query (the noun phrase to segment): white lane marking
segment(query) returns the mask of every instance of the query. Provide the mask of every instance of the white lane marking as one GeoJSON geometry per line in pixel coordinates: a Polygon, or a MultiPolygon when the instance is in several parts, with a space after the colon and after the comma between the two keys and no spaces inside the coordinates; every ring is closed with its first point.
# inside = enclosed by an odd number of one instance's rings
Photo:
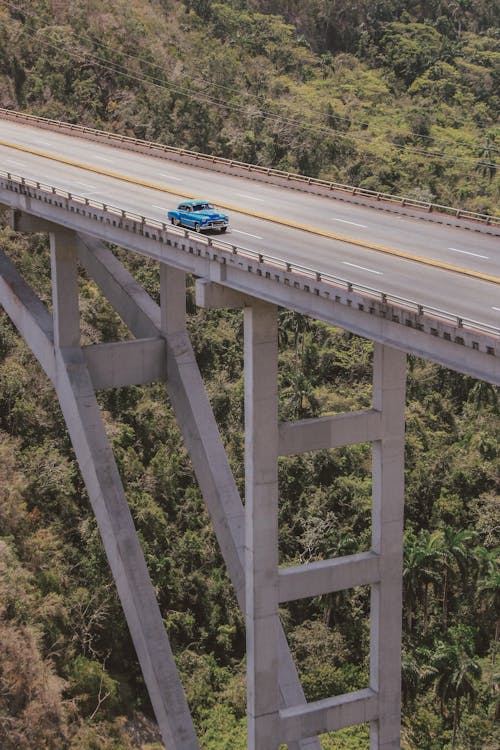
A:
{"type": "Polygon", "coordinates": [[[500,308],[498,307],[492,306],[492,308],[495,312],[496,311],[500,312],[500,308]]]}
{"type": "Polygon", "coordinates": [[[164,177],[171,180],[177,181],[181,181],[182,178],[172,176],[166,173],[159,173],[158,172],[159,176],[164,177]]]}
{"type": "Polygon", "coordinates": [[[83,182],[79,182],[77,183],[79,187],[83,187],[85,189],[89,189],[93,191],[98,191],[98,190],[97,186],[93,185],[83,182]]]}
{"type": "Polygon", "coordinates": [[[469,251],[467,251],[459,249],[453,247],[449,247],[448,249],[459,253],[468,255],[476,257],[483,259],[489,259],[489,256],[487,256],[469,251]]]}
{"type": "Polygon", "coordinates": [[[166,210],[164,205],[152,204],[152,207],[157,208],[162,210],[166,210]]]}
{"type": "Polygon", "coordinates": [[[378,275],[383,275],[383,273],[379,271],[371,269],[355,264],[347,262],[344,261],[343,264],[362,270],[378,275]]]}
{"type": "Polygon", "coordinates": [[[332,220],[336,221],[355,226],[363,228],[367,228],[366,225],[365,225],[351,221],[342,219],[340,218],[332,217],[332,220]]]}
{"type": "Polygon", "coordinates": [[[232,231],[237,233],[251,237],[257,239],[261,240],[263,239],[262,237],[239,230],[237,230],[233,228],[232,231]]]}
{"type": "Polygon", "coordinates": [[[112,160],[112,159],[105,157],[95,154],[92,156],[97,159],[106,162],[111,162],[112,160]]]}
{"type": "Polygon", "coordinates": [[[265,202],[265,199],[259,198],[255,196],[247,194],[237,193],[236,195],[240,196],[238,197],[243,197],[248,199],[257,201],[261,202],[265,202]]]}

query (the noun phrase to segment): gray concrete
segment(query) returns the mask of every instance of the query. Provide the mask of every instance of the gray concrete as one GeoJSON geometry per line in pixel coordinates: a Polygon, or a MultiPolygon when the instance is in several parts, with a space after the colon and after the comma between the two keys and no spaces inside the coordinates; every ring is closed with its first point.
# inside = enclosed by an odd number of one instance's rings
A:
{"type": "Polygon", "coordinates": [[[76,244],[74,232],[61,229],[49,233],[50,241],[54,335],[54,343],[56,348],[80,346],[80,318],[78,300],[78,277],[76,244]]]}
{"type": "MultiPolygon", "coordinates": [[[[20,277],[7,259],[0,255],[0,292],[3,306],[32,349],[55,386],[75,452],[96,518],[106,552],[166,748],[170,750],[200,750],[150,579],[100,413],[83,351],[79,344],[80,333],[77,297],[77,270],[74,236],[56,232],[51,238],[52,273],[54,321],[46,308],[20,277]]],[[[105,369],[102,360],[99,368],[105,369]]]]}
{"type": "Polygon", "coordinates": [[[379,718],[371,723],[370,734],[370,750],[400,750],[401,682],[402,579],[404,495],[404,446],[406,367],[406,357],[402,352],[376,344],[374,352],[373,406],[382,413],[382,438],[373,443],[372,526],[372,550],[380,556],[380,582],[371,587],[371,613],[370,680],[371,688],[379,695],[379,718]]]}
{"type": "Polygon", "coordinates": [[[166,381],[166,348],[164,339],[159,337],[92,345],[83,347],[83,353],[95,389],[145,384],[166,381]]]}
{"type": "Polygon", "coordinates": [[[2,306],[37,359],[50,380],[54,381],[56,368],[55,361],[53,323],[52,317],[46,307],[34,293],[17,271],[11,261],[0,251],[0,299],[2,306]]]}
{"type": "MultiPolygon", "coordinates": [[[[160,271],[163,312],[108,249],[90,237],[78,236],[79,259],[135,336],[152,336],[164,335],[167,341],[168,377],[168,392],[225,561],[241,608],[245,611],[244,555],[244,511],[205,390],[182,317],[175,309],[170,313],[168,309],[179,296],[178,291],[184,283],[175,268],[165,267],[160,271]],[[165,328],[162,332],[162,318],[165,328]]],[[[305,699],[283,630],[279,625],[278,640],[280,705],[284,707],[304,704],[305,699]]],[[[289,750],[320,750],[321,746],[316,738],[311,737],[289,743],[289,750]]]]}
{"type": "Polygon", "coordinates": [[[314,450],[328,449],[357,443],[370,442],[379,438],[381,434],[381,413],[375,410],[362,410],[291,422],[281,423],[279,427],[279,452],[280,456],[295,455],[314,450]]]}
{"type": "MultiPolygon", "coordinates": [[[[186,236],[168,227],[164,231],[160,225],[147,227],[139,220],[125,217],[98,207],[85,207],[80,201],[51,195],[35,187],[13,190],[13,185],[0,176],[0,198],[10,206],[104,240],[204,278],[215,280],[226,287],[309,315],[375,341],[415,354],[451,368],[495,384],[500,384],[500,340],[497,336],[462,327],[459,320],[450,320],[413,310],[400,308],[375,294],[356,292],[304,274],[299,268],[288,270],[283,262],[261,262],[256,255],[233,254],[227,244],[219,246],[219,240],[196,236],[186,236]]],[[[492,308],[498,304],[497,285],[461,277],[456,274],[433,273],[434,269],[423,269],[417,282],[412,266],[407,275],[398,270],[400,278],[410,279],[412,297],[416,290],[433,290],[436,302],[442,307],[444,290],[467,304],[471,314],[476,312],[479,298],[485,317],[481,319],[494,327],[499,317],[492,308]]]]}
{"type": "Polygon", "coordinates": [[[247,641],[247,698],[248,750],[278,750],[279,743],[278,716],[279,701],[278,684],[278,636],[279,628],[278,605],[278,405],[277,366],[278,348],[276,307],[259,301],[244,310],[245,447],[245,566],[246,600],[245,614],[247,641]]]}
{"type": "MultiPolygon", "coordinates": [[[[55,231],[52,224],[51,249],[54,303],[54,325],[47,311],[6,260],[0,258],[2,302],[53,380],[92,504],[167,750],[196,750],[198,744],[128,506],[95,399],[94,387],[167,378],[168,391],[239,600],[246,616],[248,653],[248,750],[277,750],[282,741],[292,750],[319,750],[320,742],[313,735],[369,720],[372,750],[395,750],[400,744],[400,673],[405,371],[405,354],[387,346],[375,345],[373,409],[277,425],[277,308],[250,295],[242,296],[233,289],[221,296],[217,285],[205,286],[205,292],[222,301],[245,305],[245,345],[246,506],[243,510],[187,334],[185,316],[185,270],[165,264],[160,265],[161,305],[159,309],[108,250],[91,238],[55,231]],[[371,552],[281,570],[278,565],[278,456],[366,441],[373,442],[373,523],[371,552]],[[278,618],[278,603],[361,585],[372,586],[370,686],[357,692],[307,704],[278,618]],[[80,348],[76,253],[139,340],[80,348]]],[[[219,263],[213,276],[228,278],[219,263]]]]}
{"type": "Polygon", "coordinates": [[[279,603],[299,599],[318,596],[358,586],[376,583],[380,580],[379,563],[379,556],[372,552],[367,552],[283,568],[279,569],[279,603]]]}

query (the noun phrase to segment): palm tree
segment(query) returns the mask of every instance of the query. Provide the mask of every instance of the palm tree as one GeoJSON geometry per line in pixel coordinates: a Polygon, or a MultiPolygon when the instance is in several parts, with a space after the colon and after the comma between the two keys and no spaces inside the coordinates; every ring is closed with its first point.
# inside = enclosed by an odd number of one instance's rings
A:
{"type": "Polygon", "coordinates": [[[442,556],[444,563],[444,569],[442,589],[442,604],[443,628],[447,628],[449,588],[450,582],[458,572],[465,583],[469,566],[471,551],[468,544],[474,537],[473,532],[464,529],[457,531],[447,525],[442,532],[442,556]]]}
{"type": "Polygon", "coordinates": [[[478,681],[481,676],[481,669],[479,661],[475,654],[471,628],[461,627],[449,629],[450,642],[440,641],[430,661],[429,676],[435,680],[435,692],[440,701],[442,716],[447,717],[445,706],[451,701],[453,705],[453,724],[452,749],[456,747],[457,731],[460,725],[462,706],[464,698],[469,704],[473,704],[477,695],[478,681]]]}
{"type": "Polygon", "coordinates": [[[488,136],[485,142],[480,147],[481,151],[477,165],[476,170],[480,172],[483,176],[488,177],[490,182],[493,180],[496,174],[497,165],[495,159],[498,153],[498,149],[494,145],[494,136],[488,136]]]}
{"type": "Polygon", "coordinates": [[[491,407],[494,413],[496,413],[498,408],[498,393],[496,387],[482,380],[478,380],[469,393],[468,400],[472,403],[481,411],[486,407],[491,407]]]}
{"type": "Polygon", "coordinates": [[[494,643],[492,653],[492,662],[495,661],[497,645],[500,634],[500,571],[498,566],[498,562],[500,553],[500,547],[489,551],[482,547],[478,547],[475,551],[476,558],[479,565],[479,578],[477,584],[477,592],[480,603],[480,609],[482,612],[489,611],[495,614],[495,628],[494,643]]]}
{"type": "Polygon", "coordinates": [[[280,314],[279,329],[281,331],[280,338],[282,342],[287,343],[287,331],[293,332],[295,355],[295,367],[297,373],[299,369],[299,344],[302,336],[302,351],[306,332],[310,329],[311,320],[307,315],[290,310],[285,310],[280,314]]]}
{"type": "Polygon", "coordinates": [[[414,614],[418,605],[422,603],[424,631],[428,625],[429,593],[429,585],[439,583],[439,570],[438,565],[442,556],[442,533],[438,531],[431,534],[427,530],[422,530],[417,538],[412,532],[405,533],[403,569],[403,593],[405,604],[407,608],[407,617],[408,631],[412,632],[414,614]]]}
{"type": "Polygon", "coordinates": [[[313,387],[309,379],[302,373],[296,372],[291,374],[287,377],[288,385],[282,393],[287,397],[287,403],[291,410],[293,417],[300,419],[317,415],[319,410],[319,404],[318,400],[315,396],[313,387]]]}

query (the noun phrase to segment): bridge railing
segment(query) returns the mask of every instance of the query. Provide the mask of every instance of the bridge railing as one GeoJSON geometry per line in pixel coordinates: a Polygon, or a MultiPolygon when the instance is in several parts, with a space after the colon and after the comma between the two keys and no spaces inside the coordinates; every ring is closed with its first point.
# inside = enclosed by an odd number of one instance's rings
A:
{"type": "Polygon", "coordinates": [[[274,168],[257,165],[223,157],[203,153],[104,131],[76,124],[68,123],[0,108],[0,117],[21,121],[54,130],[70,132],[93,140],[112,143],[117,146],[141,151],[159,156],[169,155],[190,160],[213,168],[218,166],[237,173],[243,172],[265,179],[275,178],[286,184],[302,189],[316,188],[327,193],[335,192],[354,197],[365,198],[370,201],[411,209],[427,214],[438,214],[472,222],[476,222],[480,225],[500,228],[500,217],[422,200],[406,196],[398,196],[386,193],[307,176],[274,168]]]}
{"type": "Polygon", "coordinates": [[[363,296],[369,305],[370,300],[385,305],[391,305],[414,313],[419,317],[425,316],[451,325],[456,328],[479,333],[500,340],[500,328],[458,315],[450,311],[423,304],[413,299],[406,298],[369,286],[355,282],[348,278],[329,273],[265,253],[241,246],[215,236],[209,236],[193,232],[150,217],[122,209],[95,199],[84,197],[69,191],[0,169],[0,179],[23,188],[31,187],[52,197],[59,197],[96,210],[122,221],[130,221],[135,227],[139,226],[143,232],[157,230],[181,238],[193,237],[209,251],[213,248],[221,251],[233,260],[237,257],[250,260],[269,267],[318,283],[322,283],[349,293],[356,293],[363,296]]]}

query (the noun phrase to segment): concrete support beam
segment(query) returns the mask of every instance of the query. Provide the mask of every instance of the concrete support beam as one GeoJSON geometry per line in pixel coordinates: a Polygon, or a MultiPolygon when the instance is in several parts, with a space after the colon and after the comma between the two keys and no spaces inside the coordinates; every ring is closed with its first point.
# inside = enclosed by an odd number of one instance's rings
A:
{"type": "Polygon", "coordinates": [[[373,406],[382,412],[382,438],[373,444],[372,537],[372,550],[380,556],[380,582],[372,586],[370,623],[371,631],[370,664],[370,687],[379,694],[379,718],[371,723],[370,740],[370,750],[400,750],[401,700],[401,654],[402,598],[403,523],[404,501],[404,453],[406,358],[404,353],[386,346],[375,344],[374,361],[373,406]]]}
{"type": "Polygon", "coordinates": [[[367,552],[316,562],[279,569],[279,603],[322,595],[362,585],[368,585],[378,582],[380,578],[378,555],[372,552],[367,552]]]}
{"type": "Polygon", "coordinates": [[[52,285],[54,328],[54,342],[56,347],[78,347],[80,343],[80,318],[78,302],[78,274],[76,245],[74,232],[62,229],[49,233],[50,241],[52,285]]]}
{"type": "Polygon", "coordinates": [[[125,615],[165,746],[169,750],[199,750],[197,738],[158,605],[109,441],[107,437],[95,395],[94,388],[79,341],[80,335],[78,312],[76,250],[73,234],[57,232],[50,235],[56,366],[55,386],[75,453],[89,496],[125,615]]]}
{"type": "Polygon", "coordinates": [[[309,451],[333,448],[352,444],[375,441],[381,437],[381,413],[376,410],[372,410],[350,412],[291,422],[279,423],[279,455],[283,456],[300,454],[309,451]]]}
{"type": "Polygon", "coordinates": [[[282,742],[288,742],[299,739],[303,736],[315,732],[320,734],[367,722],[372,720],[378,715],[378,697],[372,689],[366,689],[343,695],[336,696],[307,704],[303,706],[294,707],[280,711],[280,734],[282,742]]]}
{"type": "Polygon", "coordinates": [[[206,309],[237,308],[241,308],[252,305],[256,300],[256,298],[238,291],[205,279],[197,279],[195,285],[195,301],[197,306],[206,309]]]}
{"type": "Polygon", "coordinates": [[[51,315],[46,307],[26,283],[6,256],[0,252],[0,295],[1,305],[41,365],[43,369],[52,382],[55,378],[55,358],[53,338],[53,321],[51,315]]]}
{"type": "Polygon", "coordinates": [[[257,303],[244,310],[245,445],[245,553],[247,660],[247,696],[248,750],[279,750],[278,712],[279,704],[278,671],[279,622],[278,613],[278,423],[277,368],[278,347],[277,338],[277,308],[267,303],[257,303]]]}
{"type": "Polygon", "coordinates": [[[166,750],[200,750],[159,609],[110,445],[107,438],[92,384],[81,348],[58,349],[57,391],[74,450],[82,473],[125,615],[166,750]]]}
{"type": "Polygon", "coordinates": [[[17,209],[10,209],[10,214],[9,221],[11,229],[17,232],[26,233],[42,233],[59,232],[62,226],[17,209]]]}
{"type": "MultiPolygon", "coordinates": [[[[168,378],[168,392],[208,510],[241,610],[245,611],[244,539],[244,509],[227,458],[187,333],[182,330],[166,334],[161,329],[162,314],[159,308],[110,251],[99,242],[87,236],[79,236],[78,243],[80,260],[135,336],[165,335],[167,342],[168,378]]],[[[305,703],[305,696],[281,625],[279,631],[279,686],[282,706],[291,706],[305,703]]],[[[312,737],[289,745],[289,750],[322,750],[318,738],[312,737]]],[[[164,277],[162,284],[163,305],[168,305],[168,280],[164,277]]],[[[169,276],[170,267],[160,272],[169,276]]],[[[168,314],[165,310],[165,324],[168,325],[168,314]]]]}
{"type": "Polygon", "coordinates": [[[152,383],[166,380],[166,347],[164,338],[151,338],[92,345],[83,347],[83,352],[93,385],[96,390],[105,388],[152,383]]]}
{"type": "Polygon", "coordinates": [[[77,234],[77,247],[79,259],[86,271],[101,289],[106,298],[115,309],[133,334],[138,338],[149,338],[161,335],[161,320],[159,307],[145,292],[114,255],[102,242],[87,235],[77,234]]]}

